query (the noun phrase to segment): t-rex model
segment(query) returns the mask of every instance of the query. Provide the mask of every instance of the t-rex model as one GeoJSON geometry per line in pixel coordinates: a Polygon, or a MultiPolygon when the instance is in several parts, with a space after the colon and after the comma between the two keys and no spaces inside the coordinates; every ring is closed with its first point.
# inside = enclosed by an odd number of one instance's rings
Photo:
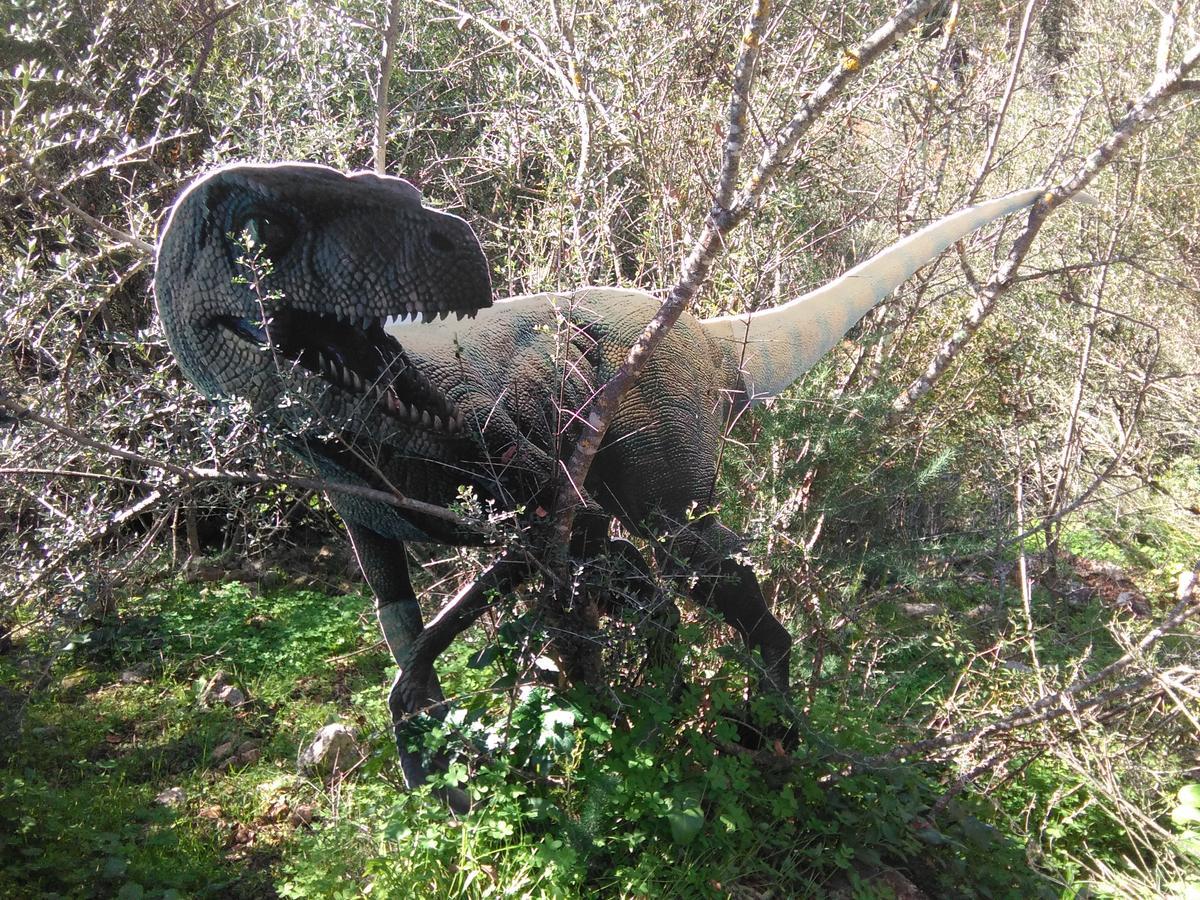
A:
{"type": "MultiPolygon", "coordinates": [[[[406,781],[419,784],[425,773],[403,734],[409,715],[442,699],[432,665],[437,654],[484,609],[493,593],[509,589],[529,574],[529,563],[509,552],[456,600],[451,612],[425,627],[409,577],[404,541],[481,544],[485,534],[437,512],[458,500],[461,486],[534,522],[552,502],[559,465],[586,424],[578,413],[616,370],[660,303],[642,292],[600,287],[493,302],[486,262],[474,233],[462,219],[423,207],[420,192],[403,180],[303,164],[231,165],[196,180],[177,201],[159,243],[155,289],[166,336],[185,375],[209,396],[245,398],[317,472],[331,481],[395,491],[415,502],[402,508],[339,491],[332,496],[376,600],[380,625],[400,672],[388,698],[406,781]]],[[[619,410],[580,494],[586,502],[572,547],[583,558],[605,542],[612,516],[635,535],[673,538],[660,561],[669,574],[689,573],[693,598],[718,612],[763,659],[768,686],[786,694],[791,637],[767,607],[752,568],[732,558],[743,542],[711,513],[719,443],[729,424],[746,405],[778,394],[814,364],[876,303],[955,240],[1001,215],[1032,205],[1040,191],[1028,190],[965,209],[911,235],[825,287],[770,311],[701,320],[685,314],[672,329],[619,410]]],[[[616,553],[646,565],[632,545],[616,545],[616,553]]]]}

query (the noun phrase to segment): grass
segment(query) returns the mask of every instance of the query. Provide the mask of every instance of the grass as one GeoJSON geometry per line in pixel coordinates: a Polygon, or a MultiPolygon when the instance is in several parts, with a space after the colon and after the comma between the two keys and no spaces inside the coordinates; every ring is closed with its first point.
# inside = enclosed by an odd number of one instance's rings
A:
{"type": "MultiPolygon", "coordinates": [[[[1089,853],[1116,864],[1131,847],[1120,820],[1070,769],[1039,753],[1001,790],[958,795],[932,821],[930,812],[955,775],[949,768],[911,765],[846,778],[810,747],[783,773],[765,774],[744,758],[718,749],[736,736],[728,716],[741,710],[741,652],[722,648],[705,623],[684,623],[689,670],[700,673],[675,697],[642,683],[619,697],[626,713],[613,716],[612,699],[517,685],[508,653],[481,661],[477,634],[447,652],[442,671],[462,698],[454,727],[488,752],[469,780],[484,809],[459,822],[423,791],[408,793],[401,786],[384,701],[391,668],[363,596],[231,585],[181,588],[126,599],[119,620],[81,634],[59,651],[32,638],[0,658],[0,688],[23,701],[19,741],[9,742],[0,775],[0,896],[23,897],[697,896],[888,896],[871,873],[896,867],[928,886],[963,896],[1070,896],[1089,853]],[[360,766],[329,784],[296,775],[297,753],[320,726],[336,718],[354,729],[365,752],[360,766]],[[252,699],[243,709],[199,702],[204,683],[217,671],[225,671],[252,699]],[[173,787],[186,799],[174,806],[155,799],[173,787]],[[256,751],[231,766],[228,745],[256,751]]],[[[875,752],[917,736],[952,697],[986,712],[1010,707],[1029,687],[1030,674],[1005,668],[956,613],[978,604],[970,588],[930,585],[946,614],[932,625],[903,618],[885,603],[827,649],[808,721],[811,732],[842,751],[875,752]]],[[[1039,602],[1041,661],[1049,669],[1101,665],[1119,650],[1106,636],[1104,612],[1091,607],[1066,617],[1039,602]]],[[[809,672],[814,660],[801,652],[798,671],[809,672]]],[[[447,777],[466,775],[465,758],[447,777]]],[[[434,729],[430,740],[455,740],[434,729]]]]}

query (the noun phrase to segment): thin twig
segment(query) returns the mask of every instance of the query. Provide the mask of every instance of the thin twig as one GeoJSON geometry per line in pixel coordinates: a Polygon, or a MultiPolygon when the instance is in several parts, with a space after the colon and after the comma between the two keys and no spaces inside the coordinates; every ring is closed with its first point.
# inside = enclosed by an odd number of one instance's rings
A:
{"type": "Polygon", "coordinates": [[[1151,124],[1167,102],[1182,90],[1184,79],[1200,62],[1200,44],[1196,44],[1186,54],[1177,69],[1159,75],[1143,95],[1120,121],[1106,140],[1093,150],[1076,172],[1053,187],[1031,209],[1028,221],[1015,240],[1007,258],[994,272],[985,286],[980,290],[970,311],[953,335],[937,350],[922,374],[894,399],[889,421],[895,423],[938,383],[951,364],[994,310],[999,300],[1013,283],[1017,272],[1046,219],[1067,200],[1079,194],[1115,157],[1133,138],[1151,124]]]}
{"type": "Polygon", "coordinates": [[[882,767],[914,756],[928,759],[933,755],[1032,725],[1052,720],[1069,713],[1073,715],[1088,709],[1101,708],[1157,680],[1161,673],[1153,672],[1137,676],[1099,694],[1084,696],[1100,684],[1122,674],[1145,656],[1162,638],[1200,612],[1196,589],[1200,568],[1181,576],[1177,603],[1166,617],[1143,637],[1135,647],[1096,673],[1062,690],[1045,695],[1034,702],[1021,707],[1001,719],[970,729],[897,747],[885,754],[864,760],[861,764],[864,768],[882,767]]]}
{"type": "Polygon", "coordinates": [[[983,157],[978,168],[967,198],[967,205],[974,202],[990,170],[1003,128],[1007,112],[1013,96],[1021,68],[1033,13],[1039,0],[1028,0],[1021,23],[1018,40],[1008,81],[996,115],[996,119],[983,157]]]}
{"type": "Polygon", "coordinates": [[[67,211],[93,228],[145,255],[153,258],[156,250],[154,245],[130,233],[109,225],[80,207],[57,188],[46,183],[27,160],[15,156],[1,147],[0,154],[9,161],[17,164],[34,182],[43,193],[51,197],[67,211]]]}
{"type": "Polygon", "coordinates": [[[399,31],[401,6],[400,0],[393,0],[389,7],[387,23],[383,41],[383,50],[379,78],[375,94],[376,108],[374,152],[374,171],[381,176],[386,173],[386,162],[389,110],[389,87],[393,66],[395,46],[399,31]]]}
{"type": "Polygon", "coordinates": [[[182,466],[97,440],[82,432],[41,415],[0,393],[0,408],[17,420],[36,423],[80,444],[109,455],[168,473],[185,482],[215,481],[248,485],[282,485],[311,490],[326,491],[360,497],[443,520],[473,531],[487,533],[492,530],[488,523],[468,520],[449,509],[406,497],[394,492],[379,490],[365,486],[300,477],[182,466]]]}

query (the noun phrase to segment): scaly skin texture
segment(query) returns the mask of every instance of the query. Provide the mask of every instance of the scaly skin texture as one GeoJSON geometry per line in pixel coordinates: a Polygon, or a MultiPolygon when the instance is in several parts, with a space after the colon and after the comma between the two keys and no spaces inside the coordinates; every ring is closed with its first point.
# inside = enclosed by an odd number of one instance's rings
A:
{"type": "MultiPolygon", "coordinates": [[[[422,207],[419,193],[404,181],[364,173],[348,176],[316,165],[232,166],[203,177],[180,197],[160,241],[155,285],[160,317],[184,374],[210,396],[245,398],[299,455],[328,479],[388,489],[441,508],[453,503],[464,485],[504,510],[523,510],[526,523],[550,513],[560,466],[584,427],[577,414],[618,367],[660,304],[647,293],[607,288],[513,298],[492,305],[485,258],[471,229],[461,219],[422,207]]],[[[711,514],[719,444],[730,423],[747,404],[778,392],[808,368],[869,309],[919,266],[974,227],[1033,202],[1036,190],[961,211],[928,227],[812,294],[756,317],[736,316],[704,321],[685,314],[671,330],[619,410],[589,474],[572,550],[584,559],[609,550],[644,584],[650,572],[633,546],[606,538],[610,519],[655,542],[660,571],[687,581],[694,599],[717,610],[764,659],[763,685],[786,697],[791,638],[768,609],[752,569],[732,558],[743,542],[711,514]]],[[[508,553],[426,628],[409,579],[404,541],[479,544],[484,535],[446,519],[336,492],[332,500],[345,521],[365,578],[375,594],[380,625],[400,671],[388,700],[407,782],[421,783],[425,771],[405,728],[414,713],[441,703],[433,659],[492,599],[529,576],[529,562],[508,553]]],[[[457,810],[467,807],[465,794],[446,797],[457,810]]]]}

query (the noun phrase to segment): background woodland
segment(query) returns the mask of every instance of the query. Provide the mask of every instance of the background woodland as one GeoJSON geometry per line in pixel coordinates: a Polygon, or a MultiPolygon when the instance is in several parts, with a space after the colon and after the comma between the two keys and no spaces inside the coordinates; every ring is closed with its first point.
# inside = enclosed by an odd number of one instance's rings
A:
{"type": "MultiPolygon", "coordinates": [[[[1195,582],[1200,556],[1200,72],[1200,10],[1194,4],[1067,0],[922,4],[914,26],[878,55],[861,51],[898,9],[892,3],[494,2],[4,0],[0,58],[0,759],[0,889],[12,896],[337,896],[530,895],[886,896],[911,889],[933,896],[1200,896],[1200,721],[1195,582]],[[527,686],[543,647],[527,614],[486,622],[447,667],[475,733],[496,755],[474,778],[492,800],[478,817],[455,822],[428,797],[400,793],[385,712],[386,664],[334,513],[245,409],[213,406],[180,377],[164,341],[151,296],[154,239],[172,200],[192,177],[224,161],[294,159],[401,174],[477,229],[498,296],[608,283],[667,294],[711,221],[732,145],[742,157],[746,218],[726,232],[694,306],[704,315],[772,307],[824,282],[926,223],[976,200],[1031,186],[1085,185],[1093,201],[1058,204],[1008,270],[1025,215],[985,228],[918,273],[783,398],[739,422],[722,453],[721,516],[754,537],[748,553],[797,645],[794,676],[805,737],[797,755],[737,752],[723,724],[754,664],[699,612],[686,608],[682,699],[638,667],[644,622],[614,622],[606,652],[623,713],[601,715],[585,695],[527,686]],[[293,776],[296,750],[332,717],[354,724],[362,764],[328,778],[293,776]],[[236,709],[197,703],[195,689],[223,668],[253,701],[236,709]],[[758,195],[755,163],[776,159],[758,195]],[[822,84],[852,75],[826,102],[822,84]],[[791,146],[778,141],[809,111],[791,146]]],[[[429,613],[488,560],[485,553],[419,547],[429,613]]]]}

